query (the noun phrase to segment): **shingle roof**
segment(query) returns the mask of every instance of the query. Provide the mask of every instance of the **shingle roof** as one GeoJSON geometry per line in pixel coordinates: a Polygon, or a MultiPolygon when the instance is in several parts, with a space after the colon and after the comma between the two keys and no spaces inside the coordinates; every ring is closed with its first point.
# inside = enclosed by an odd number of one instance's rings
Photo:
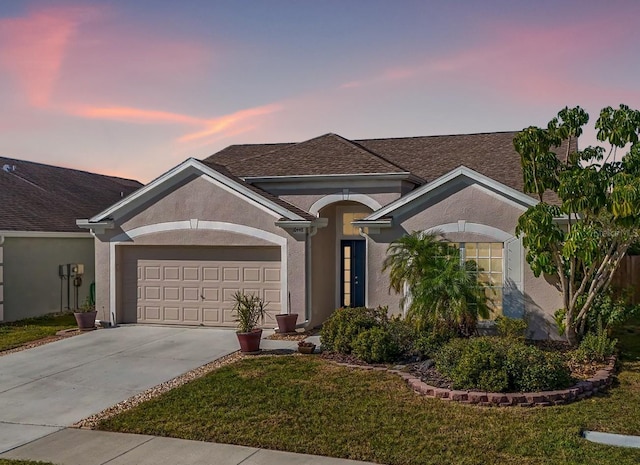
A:
{"type": "Polygon", "coordinates": [[[0,157],[0,230],[25,231],[84,232],[75,223],[77,219],[90,217],[141,187],[140,183],[134,180],[119,178],[10,158],[0,157]],[[10,167],[6,172],[3,168],[6,164],[10,167]]]}
{"type": "MultiPolygon", "coordinates": [[[[514,150],[513,141],[517,131],[505,132],[379,139],[365,139],[350,141],[334,134],[329,134],[300,143],[231,146],[206,159],[225,166],[238,177],[334,174],[409,172],[429,182],[461,166],[465,166],[516,190],[523,191],[523,183],[519,154],[514,150]]],[[[572,145],[572,150],[577,150],[577,145],[572,145]]]]}
{"type": "Polygon", "coordinates": [[[399,173],[407,171],[392,162],[360,145],[335,134],[330,133],[299,143],[270,145],[265,152],[254,146],[240,146],[237,150],[230,148],[213,155],[205,160],[226,166],[232,172],[243,177],[261,176],[329,175],[334,174],[387,173],[399,173]]]}
{"type": "Polygon", "coordinates": [[[224,166],[206,160],[200,162],[219,172],[227,177],[269,200],[297,215],[309,221],[313,221],[317,218],[311,214],[268,192],[256,186],[245,181],[234,175],[224,166]]]}

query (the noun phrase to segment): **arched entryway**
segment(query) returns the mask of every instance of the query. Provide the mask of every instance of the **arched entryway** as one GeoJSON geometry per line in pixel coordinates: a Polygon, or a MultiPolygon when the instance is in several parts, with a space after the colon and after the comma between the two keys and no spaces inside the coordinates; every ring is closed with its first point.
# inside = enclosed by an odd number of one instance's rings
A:
{"type": "Polygon", "coordinates": [[[350,222],[369,216],[373,210],[365,204],[351,200],[340,200],[326,205],[319,209],[318,216],[327,220],[327,227],[318,230],[317,234],[312,237],[312,261],[313,265],[312,290],[313,325],[321,323],[337,308],[345,306],[363,306],[367,304],[367,255],[366,238],[360,235],[360,229],[354,226],[350,222]]]}

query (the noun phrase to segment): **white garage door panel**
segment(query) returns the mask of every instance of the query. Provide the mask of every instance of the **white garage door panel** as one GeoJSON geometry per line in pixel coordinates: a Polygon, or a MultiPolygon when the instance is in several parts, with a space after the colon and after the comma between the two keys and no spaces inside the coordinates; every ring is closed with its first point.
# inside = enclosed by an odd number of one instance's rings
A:
{"type": "Polygon", "coordinates": [[[124,315],[132,314],[126,310],[127,305],[135,304],[137,321],[141,323],[151,323],[220,326],[237,326],[233,312],[233,295],[238,291],[258,296],[268,303],[266,316],[263,322],[264,326],[276,326],[275,316],[281,311],[280,274],[280,262],[274,259],[280,252],[271,248],[245,248],[237,251],[221,250],[217,253],[209,248],[203,255],[208,259],[192,259],[194,253],[186,248],[184,254],[189,260],[176,259],[181,256],[179,248],[173,248],[170,253],[157,251],[160,258],[151,258],[155,255],[148,250],[129,250],[125,263],[125,295],[136,295],[136,302],[124,300],[124,315]],[[216,256],[223,256],[226,260],[210,260],[216,256]],[[236,255],[238,260],[228,260],[236,255]]]}

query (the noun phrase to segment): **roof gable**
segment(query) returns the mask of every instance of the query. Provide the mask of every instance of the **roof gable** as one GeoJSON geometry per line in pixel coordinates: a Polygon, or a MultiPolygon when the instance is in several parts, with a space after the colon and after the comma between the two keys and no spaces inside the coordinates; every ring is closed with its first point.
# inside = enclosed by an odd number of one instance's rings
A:
{"type": "Polygon", "coordinates": [[[54,232],[81,232],[76,225],[76,218],[90,216],[103,209],[140,188],[142,184],[135,180],[113,177],[77,170],[10,158],[0,157],[0,167],[8,167],[0,171],[0,230],[9,231],[54,232]]]}
{"type": "Polygon", "coordinates": [[[129,197],[124,199],[105,210],[94,216],[88,221],[78,221],[85,227],[91,227],[91,223],[99,223],[110,219],[119,218],[159,195],[172,189],[180,182],[195,174],[204,175],[226,190],[245,199],[249,202],[271,214],[278,219],[283,218],[294,221],[312,221],[314,217],[292,205],[253,186],[232,175],[223,167],[189,158],[184,162],[157,178],[129,197]]]}
{"type": "Polygon", "coordinates": [[[362,220],[361,221],[362,225],[368,222],[376,222],[385,219],[412,208],[412,206],[423,201],[425,197],[429,197],[444,187],[453,183],[468,180],[486,189],[490,192],[499,196],[505,201],[525,209],[538,203],[535,199],[521,192],[466,167],[462,166],[453,170],[441,177],[416,189],[404,196],[378,210],[362,220]]]}

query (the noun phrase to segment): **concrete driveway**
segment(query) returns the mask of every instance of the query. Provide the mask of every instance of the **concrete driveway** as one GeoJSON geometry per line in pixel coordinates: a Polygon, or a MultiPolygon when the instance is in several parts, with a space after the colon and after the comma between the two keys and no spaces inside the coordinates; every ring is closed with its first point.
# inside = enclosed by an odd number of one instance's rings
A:
{"type": "Polygon", "coordinates": [[[0,357],[0,453],[11,449],[61,429],[145,390],[238,349],[234,330],[206,328],[185,328],[138,326],[124,326],[115,328],[96,331],[20,352],[0,357]]]}

